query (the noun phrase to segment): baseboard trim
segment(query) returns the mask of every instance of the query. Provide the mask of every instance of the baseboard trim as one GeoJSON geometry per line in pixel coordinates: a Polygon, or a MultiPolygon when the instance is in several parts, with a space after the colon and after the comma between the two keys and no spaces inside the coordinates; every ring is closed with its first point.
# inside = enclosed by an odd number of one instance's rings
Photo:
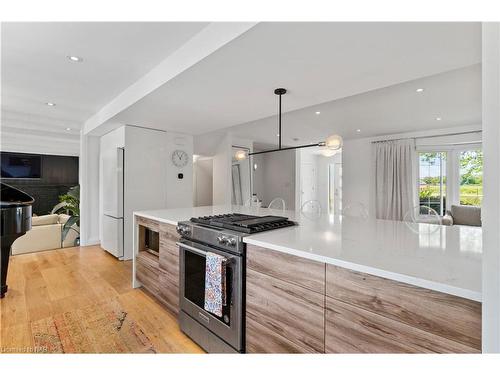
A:
{"type": "Polygon", "coordinates": [[[85,246],[100,245],[100,240],[98,238],[94,238],[86,241],[82,241],[80,242],[80,246],[85,246]]]}

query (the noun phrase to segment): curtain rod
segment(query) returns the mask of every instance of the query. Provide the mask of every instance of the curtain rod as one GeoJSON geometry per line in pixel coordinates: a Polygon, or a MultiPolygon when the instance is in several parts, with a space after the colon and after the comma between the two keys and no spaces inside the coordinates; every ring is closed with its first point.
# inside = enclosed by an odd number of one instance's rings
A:
{"type": "Polygon", "coordinates": [[[384,142],[401,140],[410,139],[420,139],[429,138],[444,137],[458,135],[471,134],[478,133],[482,133],[482,130],[475,130],[473,131],[468,131],[462,132],[450,133],[438,135],[423,136],[409,137],[381,140],[377,141],[373,141],[370,143],[379,143],[384,142]]]}

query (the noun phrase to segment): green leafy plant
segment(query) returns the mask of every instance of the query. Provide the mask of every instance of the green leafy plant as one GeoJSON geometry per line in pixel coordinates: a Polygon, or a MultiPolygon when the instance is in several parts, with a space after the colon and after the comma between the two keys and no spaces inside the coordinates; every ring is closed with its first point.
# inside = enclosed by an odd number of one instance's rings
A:
{"type": "Polygon", "coordinates": [[[428,187],[424,187],[420,189],[419,195],[420,199],[430,199],[433,194],[433,190],[428,187]]]}
{"type": "MultiPolygon", "coordinates": [[[[55,213],[61,212],[63,211],[69,214],[70,218],[67,220],[62,229],[62,241],[64,241],[70,230],[75,230],[79,235],[79,230],[73,226],[76,225],[79,229],[80,225],[80,188],[78,184],[77,186],[71,187],[67,193],[59,196],[60,203],[63,203],[55,213]]],[[[79,237],[75,240],[78,241],[79,237]]]]}

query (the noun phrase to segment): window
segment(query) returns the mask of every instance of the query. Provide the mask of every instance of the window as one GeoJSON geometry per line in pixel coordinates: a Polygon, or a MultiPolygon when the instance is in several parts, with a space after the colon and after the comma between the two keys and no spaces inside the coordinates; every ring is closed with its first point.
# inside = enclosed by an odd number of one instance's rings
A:
{"type": "Polygon", "coordinates": [[[483,172],[483,155],[482,150],[468,150],[460,152],[459,157],[459,176],[460,180],[459,201],[461,205],[481,206],[483,195],[483,186],[482,182],[483,172]]]}
{"type": "Polygon", "coordinates": [[[462,145],[444,146],[446,151],[423,148],[418,151],[418,190],[419,206],[425,205],[432,208],[440,215],[444,215],[450,208],[452,204],[481,206],[483,197],[483,186],[482,182],[483,172],[483,155],[480,144],[466,146],[462,145]]]}
{"type": "Polygon", "coordinates": [[[421,152],[418,154],[419,158],[419,199],[420,205],[424,205],[432,208],[440,215],[444,215],[446,208],[446,168],[447,152],[421,152]]]}

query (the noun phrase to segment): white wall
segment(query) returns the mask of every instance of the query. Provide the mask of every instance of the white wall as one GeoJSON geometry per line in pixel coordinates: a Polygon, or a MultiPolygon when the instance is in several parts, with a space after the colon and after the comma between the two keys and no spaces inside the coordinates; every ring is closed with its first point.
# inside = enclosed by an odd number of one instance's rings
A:
{"type": "Polygon", "coordinates": [[[451,143],[466,142],[480,142],[482,134],[478,133],[465,134],[457,136],[446,136],[446,134],[469,132],[481,130],[481,125],[470,125],[472,126],[450,128],[424,132],[401,133],[371,138],[363,138],[351,140],[345,140],[342,152],[343,176],[342,199],[344,208],[347,204],[361,203],[368,209],[369,215],[375,215],[375,156],[372,142],[376,141],[403,138],[418,137],[416,142],[419,147],[438,147],[445,150],[451,143]]]}
{"type": "Polygon", "coordinates": [[[2,127],[0,149],[2,151],[56,155],[79,156],[80,152],[80,140],[79,136],[63,136],[59,137],[49,133],[45,135],[39,135],[24,133],[22,129],[16,129],[16,131],[7,131],[2,127]]]}
{"type": "Polygon", "coordinates": [[[194,206],[209,206],[213,204],[213,158],[199,158],[194,162],[193,167],[193,194],[194,206]]]}
{"type": "Polygon", "coordinates": [[[213,205],[231,205],[231,195],[232,187],[231,173],[232,151],[232,140],[230,135],[228,134],[222,137],[220,142],[216,148],[216,152],[213,158],[213,205]]]}
{"type": "MultiPolygon", "coordinates": [[[[247,150],[249,152],[253,152],[253,141],[246,139],[236,137],[232,136],[231,165],[238,163],[240,166],[240,174],[241,182],[242,198],[243,204],[251,198],[253,190],[253,180],[251,164],[251,157],[241,161],[237,161],[234,156],[237,151],[241,149],[247,150]]],[[[231,184],[233,183],[231,174],[231,184]]],[[[231,195],[233,191],[231,188],[231,195]]],[[[232,169],[231,172],[232,175],[232,169]]]]}
{"type": "Polygon", "coordinates": [[[81,142],[79,164],[80,196],[80,241],[82,246],[97,244],[100,240],[100,222],[101,218],[99,206],[100,206],[99,193],[99,161],[100,145],[99,138],[94,136],[81,136],[81,142]]]}
{"type": "Polygon", "coordinates": [[[483,105],[482,114],[484,137],[483,147],[484,157],[484,195],[482,215],[483,223],[483,248],[482,319],[482,344],[483,352],[500,353],[500,217],[500,130],[500,23],[483,23],[482,30],[482,95],[483,105]]]}
{"type": "MultiPolygon", "coordinates": [[[[302,191],[304,184],[309,184],[316,192],[317,186],[317,180],[315,177],[314,181],[305,181],[302,170],[309,165],[315,165],[316,162],[314,154],[310,149],[297,149],[295,152],[295,206],[299,211],[303,202],[302,191]]],[[[310,198],[312,199],[316,199],[316,194],[310,198]]]]}
{"type": "Polygon", "coordinates": [[[329,200],[330,196],[329,191],[330,184],[329,177],[329,168],[330,164],[342,164],[342,153],[338,153],[332,156],[315,155],[317,170],[317,198],[325,212],[328,212],[329,208],[329,200]]]}
{"type": "Polygon", "coordinates": [[[124,259],[131,259],[133,251],[132,243],[133,231],[133,212],[140,210],[185,207],[192,207],[193,190],[193,176],[192,157],[193,149],[192,136],[130,126],[126,126],[125,133],[125,159],[124,232],[124,259]],[[172,152],[177,149],[185,151],[188,155],[188,164],[183,168],[179,168],[173,165],[171,158],[172,152]],[[182,179],[177,178],[179,173],[184,174],[182,179]]]}
{"type": "Polygon", "coordinates": [[[166,166],[166,176],[165,185],[167,189],[166,203],[165,207],[170,208],[193,207],[193,137],[182,133],[166,132],[164,140],[166,154],[165,159],[162,163],[166,166]],[[174,150],[184,150],[188,155],[188,162],[185,167],[179,168],[173,165],[171,157],[174,150]],[[179,172],[183,174],[183,178],[179,180],[178,176],[179,172]]]}
{"type": "Polygon", "coordinates": [[[342,164],[342,153],[338,153],[332,156],[324,156],[321,152],[321,148],[307,148],[305,149],[300,149],[296,151],[296,192],[296,206],[298,210],[301,206],[302,194],[302,189],[306,184],[314,188],[314,196],[311,198],[320,202],[321,206],[323,212],[328,212],[329,208],[329,165],[335,163],[342,164]],[[314,168],[315,172],[315,177],[313,181],[306,181],[304,176],[309,168],[314,168]]]}
{"type": "MultiPolygon", "coordinates": [[[[125,147],[124,178],[124,259],[131,259],[132,255],[133,219],[133,212],[141,210],[183,207],[192,207],[193,203],[193,143],[192,136],[132,126],[123,126],[101,137],[102,156],[109,152],[115,153],[117,147],[125,147]],[[171,158],[173,151],[178,149],[185,151],[188,155],[188,163],[184,168],[179,168],[173,165],[171,158]],[[178,178],[179,173],[183,173],[183,179],[178,178]]],[[[101,182],[99,190],[100,196],[98,209],[100,219],[103,214],[103,192],[106,187],[101,182]]],[[[102,172],[101,166],[98,170],[102,172]]]]}
{"type": "Polygon", "coordinates": [[[284,198],[286,205],[286,209],[295,210],[295,178],[296,168],[295,164],[296,160],[295,151],[291,151],[283,151],[257,155],[253,156],[252,166],[255,162],[257,165],[257,169],[254,173],[254,188],[253,193],[257,194],[258,198],[261,199],[264,206],[268,205],[273,198],[284,198]]]}
{"type": "Polygon", "coordinates": [[[375,164],[372,146],[371,139],[366,138],[355,140],[345,140],[342,151],[342,203],[343,207],[361,202],[367,209],[370,216],[375,214],[375,164]]]}

